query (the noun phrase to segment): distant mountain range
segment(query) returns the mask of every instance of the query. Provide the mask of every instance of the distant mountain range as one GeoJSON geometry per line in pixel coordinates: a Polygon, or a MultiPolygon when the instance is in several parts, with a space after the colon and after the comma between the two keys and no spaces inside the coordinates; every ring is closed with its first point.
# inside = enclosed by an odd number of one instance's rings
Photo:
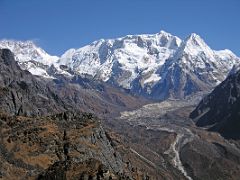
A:
{"type": "Polygon", "coordinates": [[[197,92],[202,91],[210,91],[217,85],[224,80],[234,65],[240,62],[239,58],[229,50],[215,51],[210,48],[199,35],[193,33],[184,40],[163,31],[152,35],[130,35],[120,38],[96,41],[86,46],[79,49],[71,49],[67,51],[60,57],[50,55],[30,41],[25,42],[5,40],[0,41],[0,48],[8,48],[14,53],[21,68],[29,71],[33,74],[42,76],[48,78],[56,78],[55,76],[61,74],[71,77],[75,74],[88,75],[95,79],[103,81],[124,89],[134,94],[140,95],[151,98],[161,100],[169,98],[184,98],[197,92]]]}

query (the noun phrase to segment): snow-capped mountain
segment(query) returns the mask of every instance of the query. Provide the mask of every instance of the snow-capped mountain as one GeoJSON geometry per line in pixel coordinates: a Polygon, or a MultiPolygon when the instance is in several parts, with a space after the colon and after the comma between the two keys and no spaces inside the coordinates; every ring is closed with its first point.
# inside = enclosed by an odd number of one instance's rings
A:
{"type": "Polygon", "coordinates": [[[13,53],[14,51],[16,62],[17,60],[19,64],[22,69],[27,70],[33,74],[36,75],[44,76],[45,77],[49,77],[48,73],[46,71],[47,68],[52,64],[56,62],[59,58],[56,56],[52,56],[48,54],[42,49],[36,46],[32,41],[27,41],[23,42],[21,41],[7,40],[3,40],[1,41],[0,42],[0,48],[5,48],[10,49],[13,53]]]}
{"type": "MultiPolygon", "coordinates": [[[[125,37],[121,38],[106,40],[102,39],[84,47],[76,50],[75,49],[71,49],[64,54],[60,59],[59,63],[69,66],[75,71],[83,73],[90,74],[105,81],[108,81],[112,78],[116,79],[116,76],[119,76],[116,83],[120,86],[127,89],[131,89],[131,82],[137,78],[138,78],[140,74],[146,74],[150,72],[155,72],[163,63],[164,65],[165,60],[172,56],[181,43],[180,39],[162,31],[160,33],[153,35],[129,35],[125,37]]],[[[153,75],[145,79],[146,83],[154,81],[158,81],[160,78],[155,74],[151,73],[153,75]]]]}
{"type": "Polygon", "coordinates": [[[106,81],[129,90],[134,93],[139,94],[157,99],[164,99],[168,97],[179,98],[183,98],[186,96],[199,91],[208,91],[225,79],[232,66],[240,61],[230,50],[216,51],[212,50],[197,34],[192,34],[184,40],[163,31],[153,35],[131,35],[121,38],[106,40],[102,40],[96,41],[91,44],[79,49],[70,49],[60,58],[59,63],[69,66],[75,71],[82,73],[90,74],[96,78],[106,81]]]}
{"type": "Polygon", "coordinates": [[[234,64],[238,64],[239,58],[229,50],[217,51],[212,50],[197,34],[192,34],[184,40],[163,31],[152,35],[147,34],[143,35],[130,35],[120,38],[95,41],[91,44],[78,49],[71,49],[67,51],[59,58],[55,56],[51,56],[30,42],[16,42],[0,41],[0,48],[8,48],[14,52],[18,61],[23,68],[28,70],[34,74],[50,77],[49,67],[54,68],[60,74],[68,74],[60,65],[69,68],[74,72],[81,74],[87,74],[92,76],[96,79],[102,80],[128,90],[133,93],[142,95],[156,99],[164,99],[170,97],[177,98],[181,98],[199,91],[208,91],[224,80],[234,64]],[[40,71],[41,68],[44,73],[35,73],[40,71]],[[34,72],[34,68],[39,70],[34,72]]]}
{"type": "Polygon", "coordinates": [[[33,74],[47,78],[54,78],[54,74],[63,74],[69,76],[71,76],[67,70],[66,67],[63,71],[58,61],[59,61],[59,57],[50,55],[47,53],[41,48],[35,45],[34,42],[30,41],[23,41],[5,40],[1,40],[0,43],[0,49],[6,48],[11,50],[14,54],[16,60],[20,66],[22,70],[27,70],[33,74]]]}
{"type": "Polygon", "coordinates": [[[158,72],[161,76],[161,80],[156,83],[151,89],[150,95],[156,97],[163,99],[167,97],[179,98],[183,98],[199,91],[208,91],[217,85],[225,79],[228,73],[234,64],[240,63],[239,58],[235,56],[232,52],[228,50],[216,51],[212,50],[199,36],[193,33],[187,38],[183,41],[181,45],[173,56],[167,60],[165,64],[161,67],[160,67],[158,72]]]}

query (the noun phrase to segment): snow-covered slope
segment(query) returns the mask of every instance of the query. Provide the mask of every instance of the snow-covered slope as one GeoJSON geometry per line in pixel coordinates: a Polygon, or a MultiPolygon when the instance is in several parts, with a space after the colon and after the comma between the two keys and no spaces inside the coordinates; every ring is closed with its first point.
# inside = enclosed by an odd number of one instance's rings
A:
{"type": "Polygon", "coordinates": [[[163,31],[156,34],[134,35],[130,35],[120,38],[95,41],[91,44],[78,49],[69,49],[59,58],[55,56],[51,56],[30,42],[0,41],[0,47],[8,48],[14,52],[19,63],[23,69],[27,69],[34,74],[48,77],[52,76],[48,68],[53,69],[60,74],[69,74],[65,71],[66,67],[71,69],[75,73],[91,75],[96,78],[126,89],[133,93],[142,95],[156,99],[164,99],[169,97],[176,98],[183,98],[196,92],[201,91],[208,91],[225,79],[227,75],[234,65],[239,63],[239,58],[229,50],[215,51],[208,46],[201,37],[196,34],[192,34],[184,40],[163,31]],[[62,64],[65,68],[60,68],[62,64]]]}
{"type": "Polygon", "coordinates": [[[0,48],[5,48],[9,49],[14,53],[16,61],[18,61],[19,64],[22,69],[30,71],[32,74],[46,77],[50,77],[48,73],[47,72],[47,68],[51,65],[55,63],[56,63],[59,58],[56,56],[52,56],[48,54],[42,49],[38,47],[31,41],[21,41],[7,40],[3,40],[1,41],[0,42],[0,48]]]}
{"type": "MultiPolygon", "coordinates": [[[[120,76],[125,79],[118,78],[116,83],[122,87],[129,89],[131,88],[131,82],[138,77],[140,73],[145,74],[149,72],[155,72],[163,63],[164,65],[165,60],[172,56],[181,43],[180,39],[165,32],[161,31],[160,33],[152,35],[129,35],[125,37],[121,38],[107,40],[103,40],[96,41],[91,44],[77,50],[73,49],[68,50],[60,59],[59,63],[69,66],[75,71],[82,73],[90,74],[105,81],[107,81],[115,75],[120,76]],[[124,70],[124,74],[121,75],[120,71],[124,70]]],[[[154,74],[146,79],[147,82],[157,81],[161,78],[154,74]]]]}
{"type": "Polygon", "coordinates": [[[96,78],[100,79],[124,88],[128,89],[134,93],[159,99],[164,99],[169,97],[178,98],[182,98],[198,91],[208,91],[225,79],[233,65],[239,62],[239,58],[235,56],[232,52],[228,50],[216,51],[212,50],[197,34],[193,33],[184,40],[163,31],[153,35],[129,35],[122,38],[95,41],[91,44],[79,49],[70,49],[60,58],[59,63],[69,66],[75,71],[92,75],[96,78]]]}
{"type": "Polygon", "coordinates": [[[217,85],[224,80],[234,64],[238,64],[240,62],[238,57],[236,57],[230,50],[216,51],[212,50],[199,36],[193,33],[187,38],[183,41],[181,45],[178,49],[173,57],[169,58],[163,66],[158,71],[160,75],[161,79],[158,83],[151,88],[150,96],[157,98],[164,99],[169,97],[176,98],[183,98],[199,91],[209,91],[217,85]]]}

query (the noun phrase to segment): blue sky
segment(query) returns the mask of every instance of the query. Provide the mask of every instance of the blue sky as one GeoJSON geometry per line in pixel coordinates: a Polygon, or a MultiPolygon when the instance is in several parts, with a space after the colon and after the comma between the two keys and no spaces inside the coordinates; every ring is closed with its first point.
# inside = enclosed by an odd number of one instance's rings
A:
{"type": "Polygon", "coordinates": [[[60,55],[66,50],[73,47],[76,48],[83,46],[101,38],[109,38],[120,37],[129,34],[156,33],[162,30],[178,36],[184,38],[193,32],[198,34],[209,44],[211,48],[218,50],[228,48],[238,55],[240,55],[240,0],[0,0],[0,15],[1,19],[0,28],[0,39],[34,40],[35,42],[49,53],[55,55],[60,55]]]}

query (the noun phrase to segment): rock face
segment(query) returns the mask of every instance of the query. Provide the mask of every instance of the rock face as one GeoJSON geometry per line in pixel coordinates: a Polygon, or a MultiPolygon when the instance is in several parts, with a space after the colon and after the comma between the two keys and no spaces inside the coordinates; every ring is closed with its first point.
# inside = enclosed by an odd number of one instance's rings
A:
{"type": "Polygon", "coordinates": [[[57,115],[45,117],[33,118],[11,116],[1,113],[0,116],[0,161],[1,159],[0,174],[1,178],[8,179],[17,179],[21,177],[24,179],[34,178],[45,179],[84,179],[87,177],[99,177],[100,179],[104,179],[108,177],[117,178],[123,171],[123,163],[118,153],[112,148],[110,140],[106,135],[97,118],[85,113],[81,114],[77,113],[66,112],[57,115]]]}
{"type": "Polygon", "coordinates": [[[18,115],[22,114],[23,115],[30,115],[47,114],[47,112],[57,112],[61,110],[64,110],[64,106],[58,95],[53,92],[47,84],[49,82],[34,77],[31,73],[27,71],[21,70],[17,63],[15,62],[14,57],[10,50],[5,49],[0,51],[0,68],[1,72],[0,77],[0,94],[1,92],[0,99],[1,99],[0,103],[1,109],[12,114],[18,115]]]}
{"type": "Polygon", "coordinates": [[[238,71],[229,75],[227,79],[214,89],[211,94],[204,98],[196,108],[191,114],[190,117],[194,119],[197,125],[203,127],[208,127],[209,130],[216,131],[220,133],[225,137],[229,138],[238,139],[240,138],[240,71],[238,71]]]}
{"type": "Polygon", "coordinates": [[[97,79],[127,90],[132,93],[155,99],[161,100],[169,98],[184,98],[197,92],[211,90],[218,84],[224,80],[234,64],[238,64],[240,62],[238,57],[228,50],[216,51],[212,50],[204,41],[201,37],[196,34],[192,34],[184,40],[163,31],[156,34],[134,35],[130,35],[120,38],[96,41],[84,47],[77,49],[71,49],[67,51],[60,57],[50,56],[40,48],[29,42],[0,41],[0,48],[8,48],[12,50],[21,68],[29,70],[33,74],[49,78],[57,78],[54,74],[62,74],[70,77],[75,73],[83,75],[89,75],[97,79]]]}
{"type": "Polygon", "coordinates": [[[59,74],[58,79],[47,79],[35,76],[25,70],[22,70],[15,61],[13,55],[8,49],[0,50],[0,68],[1,72],[0,77],[0,105],[1,109],[11,114],[18,115],[41,115],[52,114],[68,110],[86,111],[102,115],[116,113],[126,108],[134,108],[144,102],[140,99],[131,96],[105,84],[76,75],[70,78],[60,75],[59,74]]]}

